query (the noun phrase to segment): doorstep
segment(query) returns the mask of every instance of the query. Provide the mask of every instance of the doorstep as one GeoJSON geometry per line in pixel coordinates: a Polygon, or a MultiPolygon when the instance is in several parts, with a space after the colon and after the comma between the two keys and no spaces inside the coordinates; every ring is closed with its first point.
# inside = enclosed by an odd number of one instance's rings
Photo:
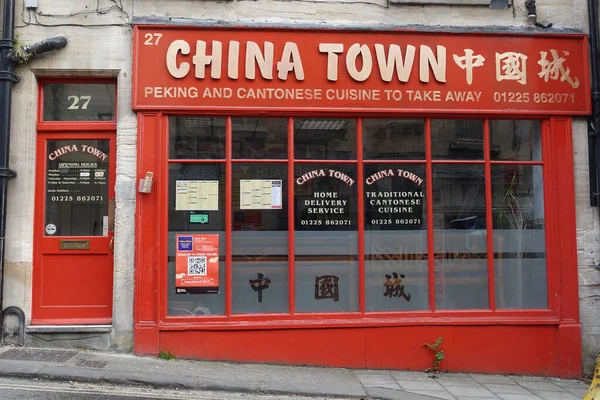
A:
{"type": "Polygon", "coordinates": [[[112,331],[112,325],[31,325],[26,328],[26,332],[29,333],[108,333],[112,331]]]}

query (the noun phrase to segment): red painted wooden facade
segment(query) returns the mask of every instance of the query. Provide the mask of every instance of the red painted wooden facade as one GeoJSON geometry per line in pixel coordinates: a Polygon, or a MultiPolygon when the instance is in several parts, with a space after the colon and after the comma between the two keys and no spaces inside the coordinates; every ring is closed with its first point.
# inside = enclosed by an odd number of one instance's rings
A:
{"type": "Polygon", "coordinates": [[[59,325],[112,324],[113,290],[113,247],[114,241],[112,228],[108,229],[105,235],[90,236],[58,235],[54,236],[45,231],[45,215],[48,199],[46,195],[47,188],[46,175],[48,166],[47,147],[49,142],[58,141],[66,143],[74,143],[94,141],[108,141],[108,171],[107,188],[108,202],[114,201],[114,189],[116,178],[116,121],[56,121],[44,119],[44,87],[48,84],[112,84],[115,88],[113,79],[101,78],[90,79],[86,77],[53,78],[49,77],[39,81],[36,152],[36,173],[33,248],[32,311],[31,325],[59,325]],[[62,249],[61,244],[65,241],[88,241],[89,249],[62,249]]]}
{"type": "MultiPolygon", "coordinates": [[[[222,29],[207,30],[189,27],[137,26],[135,32],[133,107],[138,113],[138,179],[154,171],[154,189],[150,194],[138,193],[136,210],[135,353],[152,354],[166,349],[180,357],[225,360],[365,368],[424,369],[431,365],[431,354],[422,344],[443,336],[445,358],[440,367],[446,370],[549,375],[566,377],[581,375],[581,331],[579,323],[571,116],[590,113],[587,42],[584,35],[553,35],[453,34],[402,32],[358,32],[222,29]],[[227,116],[225,160],[189,160],[224,164],[226,173],[226,210],[232,210],[232,167],[236,162],[259,163],[275,160],[233,160],[231,116],[270,116],[289,117],[287,159],[275,161],[288,165],[288,182],[294,182],[294,163],[308,163],[312,160],[294,160],[293,117],[303,116],[360,118],[373,116],[456,117],[541,119],[542,123],[543,161],[514,162],[522,165],[543,165],[547,268],[548,308],[521,310],[495,308],[494,259],[488,256],[489,310],[435,310],[433,228],[428,224],[429,309],[423,311],[365,312],[363,172],[362,133],[359,123],[356,136],[357,159],[347,162],[357,166],[358,204],[359,311],[350,313],[299,313],[295,311],[294,275],[294,230],[289,228],[289,312],[284,314],[232,314],[232,212],[225,212],[226,240],[225,315],[179,317],[167,315],[167,266],[168,118],[172,115],[227,116]],[[473,71],[473,90],[481,91],[482,101],[478,106],[459,102],[409,102],[394,106],[389,102],[334,102],[325,99],[320,102],[271,101],[254,104],[247,99],[173,98],[156,97],[157,90],[147,87],[221,87],[242,88],[267,87],[314,88],[357,87],[357,83],[341,73],[337,82],[326,77],[327,56],[319,52],[319,43],[343,43],[346,50],[353,43],[399,43],[426,44],[433,48],[442,43],[449,53],[463,54],[465,41],[490,62],[473,71]],[[206,78],[196,79],[192,61],[196,40],[274,42],[278,62],[285,40],[297,42],[305,70],[305,81],[294,80],[292,71],[287,79],[266,79],[229,79],[226,62],[222,62],[220,78],[210,79],[210,65],[205,68],[206,78]],[[580,77],[577,86],[536,80],[535,62],[541,53],[559,45],[571,55],[570,77],[580,77]],[[526,75],[530,83],[495,81],[494,52],[519,52],[527,53],[531,63],[526,75]],[[167,48],[175,39],[189,42],[190,50],[177,50],[173,72],[187,62],[190,71],[182,77],[171,77],[164,64],[167,48]],[[495,92],[528,91],[530,102],[494,101],[495,92]],[[560,86],[561,103],[542,102],[540,93],[553,93],[560,86]]],[[[367,77],[365,85],[371,90],[395,89],[408,90],[466,90],[464,70],[448,56],[447,82],[430,81],[428,87],[419,76],[419,68],[413,69],[408,83],[392,82],[388,87],[376,76],[367,77]]],[[[488,123],[486,118],[483,143],[487,144],[484,160],[457,163],[484,165],[486,182],[490,182],[492,165],[509,163],[490,160],[488,123]]],[[[426,170],[429,181],[434,164],[449,162],[432,159],[430,121],[426,118],[426,170]]],[[[487,232],[491,231],[491,188],[486,185],[487,232]]],[[[488,255],[493,253],[492,235],[487,236],[488,255]]],[[[294,184],[288,186],[289,199],[294,198],[294,184]]],[[[432,200],[432,185],[428,183],[426,197],[432,200]]],[[[294,207],[288,207],[289,220],[294,221],[294,207]]],[[[428,207],[428,220],[432,220],[432,208],[428,207]]],[[[339,161],[317,160],[322,163],[339,161]]]]}

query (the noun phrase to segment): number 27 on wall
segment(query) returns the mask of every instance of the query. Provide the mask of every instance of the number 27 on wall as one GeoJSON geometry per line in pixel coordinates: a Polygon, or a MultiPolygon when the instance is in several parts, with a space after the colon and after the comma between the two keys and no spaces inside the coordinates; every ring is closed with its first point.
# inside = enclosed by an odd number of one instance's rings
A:
{"type": "Polygon", "coordinates": [[[91,95],[83,95],[79,96],[71,95],[72,96],[68,96],[68,100],[72,102],[70,106],[67,108],[70,110],[74,109],[75,110],[83,109],[86,110],[90,101],[91,101],[92,97],[91,95]]]}

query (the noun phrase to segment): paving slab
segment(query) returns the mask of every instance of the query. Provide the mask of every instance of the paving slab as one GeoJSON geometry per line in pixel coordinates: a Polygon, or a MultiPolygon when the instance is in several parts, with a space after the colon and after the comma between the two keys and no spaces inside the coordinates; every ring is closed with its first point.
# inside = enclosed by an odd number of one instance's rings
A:
{"type": "Polygon", "coordinates": [[[452,400],[456,400],[456,397],[455,397],[450,393],[444,390],[442,391],[410,391],[410,393],[419,394],[436,398],[441,399],[452,400]]]}
{"type": "Polygon", "coordinates": [[[544,400],[581,400],[581,397],[576,396],[571,393],[564,391],[565,392],[547,391],[534,391],[533,393],[539,397],[544,400]]]}
{"type": "Polygon", "coordinates": [[[525,388],[517,384],[485,384],[484,382],[483,386],[487,389],[493,393],[497,394],[501,393],[506,394],[532,394],[532,392],[525,388]]]}
{"type": "Polygon", "coordinates": [[[517,381],[516,383],[511,377],[512,376],[498,375],[474,374],[468,374],[471,378],[480,383],[499,384],[513,385],[517,385],[517,381]]]}
{"type": "Polygon", "coordinates": [[[503,400],[538,400],[542,399],[538,396],[533,394],[523,395],[525,394],[498,394],[497,398],[498,397],[503,400]]]}
{"type": "Polygon", "coordinates": [[[435,381],[444,386],[448,385],[451,386],[481,387],[481,385],[468,374],[443,374],[436,377],[435,381]]]}
{"type": "Polygon", "coordinates": [[[435,380],[433,379],[422,379],[418,380],[396,380],[402,389],[408,391],[419,390],[423,391],[424,390],[435,390],[440,391],[445,389],[435,380]]]}
{"type": "Polygon", "coordinates": [[[520,381],[519,385],[531,391],[553,391],[560,392],[565,390],[557,385],[549,381],[520,381]]]}
{"type": "Polygon", "coordinates": [[[366,387],[367,395],[375,399],[390,400],[435,400],[437,397],[432,397],[420,394],[402,391],[398,391],[380,388],[366,387]]]}
{"type": "Polygon", "coordinates": [[[474,387],[456,386],[444,386],[445,389],[456,397],[458,398],[463,397],[493,398],[497,397],[491,392],[483,387],[478,388],[474,387]]]}

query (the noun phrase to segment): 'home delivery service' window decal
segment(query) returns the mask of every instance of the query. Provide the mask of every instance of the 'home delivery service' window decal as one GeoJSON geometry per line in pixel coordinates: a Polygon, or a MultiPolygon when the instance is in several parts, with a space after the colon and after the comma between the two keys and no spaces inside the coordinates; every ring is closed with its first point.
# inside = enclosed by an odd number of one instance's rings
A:
{"type": "Polygon", "coordinates": [[[137,27],[134,108],[184,107],[236,109],[279,108],[337,109],[348,107],[369,110],[472,110],[476,112],[510,110],[527,113],[543,111],[549,113],[586,114],[590,111],[589,88],[585,87],[588,62],[586,37],[579,35],[539,36],[452,34],[440,34],[405,32],[363,32],[271,30],[231,30],[177,29],[137,27]]]}

